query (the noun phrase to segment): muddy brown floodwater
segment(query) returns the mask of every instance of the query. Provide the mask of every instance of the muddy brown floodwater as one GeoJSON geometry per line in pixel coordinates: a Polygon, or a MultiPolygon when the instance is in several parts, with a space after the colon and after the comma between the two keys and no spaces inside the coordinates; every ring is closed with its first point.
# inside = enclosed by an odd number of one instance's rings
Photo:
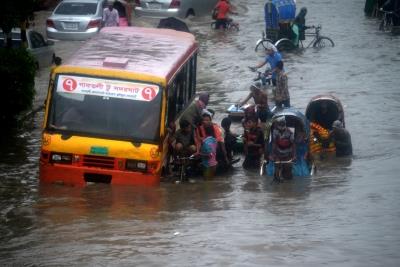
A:
{"type": "MultiPolygon", "coordinates": [[[[211,181],[179,185],[164,183],[155,188],[119,187],[104,185],[91,185],[84,188],[38,185],[38,174],[41,125],[44,113],[40,112],[22,129],[16,132],[14,137],[3,141],[0,150],[0,265],[5,266],[322,266],[400,266],[400,260],[400,137],[400,93],[399,89],[400,59],[400,37],[378,31],[378,20],[363,16],[364,0],[298,0],[296,5],[308,7],[307,24],[322,24],[322,33],[335,41],[336,47],[318,50],[312,49],[284,55],[289,81],[292,105],[304,112],[310,97],[322,93],[333,93],[344,103],[346,126],[352,134],[354,157],[350,160],[335,160],[321,163],[315,176],[277,185],[270,185],[270,179],[242,169],[239,163],[231,173],[211,181]]],[[[234,17],[240,24],[240,32],[225,33],[211,30],[209,16],[186,20],[200,43],[198,90],[211,92],[211,107],[217,112],[216,121],[220,121],[229,105],[245,97],[253,76],[246,68],[261,59],[252,50],[263,29],[263,0],[231,0],[238,7],[239,15],[234,17]]],[[[36,106],[42,104],[46,93],[49,70],[44,68],[38,73],[36,106]]],[[[54,45],[59,56],[67,58],[83,43],[61,41],[54,45]]],[[[36,28],[43,31],[43,23],[48,13],[42,12],[37,14],[36,28]]],[[[135,19],[136,25],[152,26],[150,22],[135,19]]],[[[240,125],[234,124],[234,130],[240,131],[240,125]]]]}

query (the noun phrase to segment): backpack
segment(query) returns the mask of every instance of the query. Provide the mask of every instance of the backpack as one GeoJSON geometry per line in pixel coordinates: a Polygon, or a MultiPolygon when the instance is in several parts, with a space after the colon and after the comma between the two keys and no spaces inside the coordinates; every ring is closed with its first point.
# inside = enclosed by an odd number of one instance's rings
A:
{"type": "Polygon", "coordinates": [[[212,18],[213,20],[217,20],[218,13],[218,9],[216,8],[215,7],[212,11],[212,18]]]}

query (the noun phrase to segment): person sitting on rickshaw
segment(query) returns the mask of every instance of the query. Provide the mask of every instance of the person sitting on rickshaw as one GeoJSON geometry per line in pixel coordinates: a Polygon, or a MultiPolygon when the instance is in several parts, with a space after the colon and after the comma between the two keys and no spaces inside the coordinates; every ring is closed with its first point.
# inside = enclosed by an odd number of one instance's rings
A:
{"type": "Polygon", "coordinates": [[[227,23],[233,21],[232,19],[228,17],[228,13],[234,14],[238,14],[232,10],[232,7],[228,0],[219,0],[213,10],[213,17],[216,21],[216,29],[227,29],[227,23]]]}
{"type": "MultiPolygon", "coordinates": [[[[286,125],[286,121],[283,115],[276,120],[274,129],[272,133],[272,146],[270,156],[270,160],[274,162],[279,161],[291,161],[289,160],[296,161],[296,147],[294,139],[294,135],[290,129],[286,125]]],[[[293,178],[292,171],[292,163],[283,163],[282,168],[283,172],[283,177],[289,179],[293,178]]]]}
{"type": "Polygon", "coordinates": [[[333,122],[332,126],[332,130],[329,137],[334,143],[336,148],[336,156],[339,157],[345,156],[349,156],[353,154],[351,136],[349,132],[343,127],[343,123],[341,121],[337,120],[333,122]]]}
{"type": "Polygon", "coordinates": [[[296,16],[294,21],[292,25],[292,40],[295,45],[295,46],[299,46],[299,41],[301,41],[305,40],[305,30],[311,27],[306,26],[305,17],[307,13],[307,9],[308,8],[304,7],[302,9],[301,7],[299,14],[296,16]]]}

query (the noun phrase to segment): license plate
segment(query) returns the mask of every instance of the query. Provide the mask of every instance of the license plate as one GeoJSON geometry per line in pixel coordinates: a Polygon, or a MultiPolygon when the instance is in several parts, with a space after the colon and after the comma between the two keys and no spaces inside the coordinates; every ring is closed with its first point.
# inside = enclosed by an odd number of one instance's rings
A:
{"type": "Polygon", "coordinates": [[[77,30],[78,28],[78,23],[72,22],[64,22],[63,24],[63,28],[67,30],[77,30]]]}
{"type": "Polygon", "coordinates": [[[158,10],[162,8],[160,7],[162,7],[160,3],[148,3],[148,8],[151,9],[156,9],[158,10]]]}

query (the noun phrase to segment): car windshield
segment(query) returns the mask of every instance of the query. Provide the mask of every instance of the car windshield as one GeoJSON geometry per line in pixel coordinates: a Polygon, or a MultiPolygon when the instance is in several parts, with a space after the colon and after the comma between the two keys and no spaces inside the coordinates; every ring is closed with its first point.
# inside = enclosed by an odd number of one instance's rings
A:
{"type": "Polygon", "coordinates": [[[97,7],[97,3],[82,3],[74,2],[72,3],[68,2],[64,2],[63,4],[62,2],[54,12],[54,14],[61,15],[92,15],[96,14],[97,7]]]}
{"type": "Polygon", "coordinates": [[[58,75],[55,83],[47,127],[48,129],[73,134],[89,136],[96,136],[131,140],[135,142],[142,142],[144,141],[155,142],[159,140],[159,126],[162,95],[161,91],[157,85],[140,83],[135,82],[66,75],[58,75]]]}

